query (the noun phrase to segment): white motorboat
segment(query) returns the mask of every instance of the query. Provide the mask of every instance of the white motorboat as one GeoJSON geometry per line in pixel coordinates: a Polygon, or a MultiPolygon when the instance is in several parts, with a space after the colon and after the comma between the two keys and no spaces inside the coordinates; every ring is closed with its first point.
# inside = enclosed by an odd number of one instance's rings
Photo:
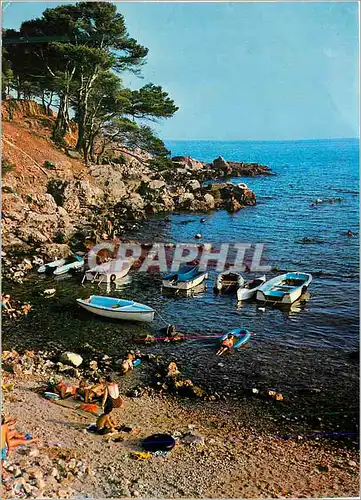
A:
{"type": "Polygon", "coordinates": [[[96,266],[86,271],[83,278],[83,282],[86,280],[93,282],[98,282],[98,284],[104,283],[108,284],[113,283],[125,277],[129,272],[132,267],[133,263],[132,261],[127,261],[112,260],[96,266]]]}
{"type": "Polygon", "coordinates": [[[56,276],[65,274],[71,270],[76,270],[81,269],[84,265],[84,261],[83,257],[73,254],[72,256],[51,262],[40,267],[37,272],[41,274],[44,273],[48,275],[54,275],[56,276]]]}
{"type": "Polygon", "coordinates": [[[87,299],[76,299],[79,305],[88,311],[100,316],[115,319],[144,322],[149,322],[153,321],[155,312],[152,308],[143,304],[132,301],[119,299],[111,297],[97,296],[92,295],[87,299]]]}
{"type": "Polygon", "coordinates": [[[276,277],[263,284],[257,291],[256,298],[258,301],[285,304],[291,304],[301,297],[301,295],[306,292],[309,285],[312,280],[312,275],[308,273],[294,272],[290,272],[276,277]]]}
{"type": "Polygon", "coordinates": [[[237,289],[237,300],[240,301],[248,300],[252,298],[260,288],[266,281],[266,276],[264,275],[262,276],[246,282],[245,282],[243,286],[237,289]]]}
{"type": "Polygon", "coordinates": [[[219,274],[218,275],[215,280],[214,287],[214,292],[217,293],[221,292],[224,293],[234,293],[236,290],[244,285],[244,279],[241,274],[232,270],[228,270],[224,272],[219,274]]]}
{"type": "Polygon", "coordinates": [[[164,288],[179,290],[189,290],[201,284],[208,276],[207,272],[199,271],[198,265],[186,265],[181,267],[178,272],[173,272],[163,275],[162,284],[164,288]]]}

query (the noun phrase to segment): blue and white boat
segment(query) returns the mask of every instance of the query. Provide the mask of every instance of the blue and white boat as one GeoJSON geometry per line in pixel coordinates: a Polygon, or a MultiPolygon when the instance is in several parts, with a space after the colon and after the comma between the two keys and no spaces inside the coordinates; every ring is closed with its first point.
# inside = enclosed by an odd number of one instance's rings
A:
{"type": "Polygon", "coordinates": [[[233,346],[233,349],[237,350],[237,349],[241,348],[241,346],[247,343],[250,339],[252,334],[249,330],[240,328],[236,328],[229,331],[223,335],[220,339],[221,342],[225,340],[230,334],[234,335],[235,339],[233,346]]]}
{"type": "Polygon", "coordinates": [[[109,297],[92,295],[87,299],[77,299],[77,303],[82,307],[88,311],[100,316],[115,319],[144,322],[149,322],[153,321],[155,312],[152,308],[143,304],[132,301],[109,297]]]}
{"type": "Polygon", "coordinates": [[[84,261],[83,257],[74,254],[69,257],[54,261],[39,267],[38,273],[44,273],[48,275],[54,275],[56,276],[65,274],[71,270],[76,270],[81,269],[84,265],[84,261]]]}
{"type": "Polygon", "coordinates": [[[208,276],[207,272],[200,271],[198,265],[186,265],[181,267],[180,267],[178,271],[169,273],[163,275],[162,284],[164,288],[179,290],[188,290],[193,288],[202,283],[208,276]]]}
{"type": "Polygon", "coordinates": [[[301,295],[307,291],[309,285],[312,280],[312,275],[308,273],[294,272],[290,272],[276,277],[268,281],[257,290],[256,298],[258,301],[285,304],[290,305],[300,298],[301,295]]]}

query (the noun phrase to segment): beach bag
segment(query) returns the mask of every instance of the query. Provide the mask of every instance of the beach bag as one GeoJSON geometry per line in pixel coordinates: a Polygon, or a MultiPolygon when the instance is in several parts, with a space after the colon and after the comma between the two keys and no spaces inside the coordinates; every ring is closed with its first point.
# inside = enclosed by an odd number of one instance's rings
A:
{"type": "Polygon", "coordinates": [[[107,412],[105,411],[111,410],[115,408],[119,408],[123,406],[124,404],[124,402],[120,397],[116,398],[115,399],[108,395],[105,405],[104,411],[107,412]]]}
{"type": "Polygon", "coordinates": [[[112,396],[109,396],[109,398],[111,401],[112,407],[114,408],[118,408],[122,407],[124,403],[120,396],[119,398],[114,399],[110,397],[112,396]]]}

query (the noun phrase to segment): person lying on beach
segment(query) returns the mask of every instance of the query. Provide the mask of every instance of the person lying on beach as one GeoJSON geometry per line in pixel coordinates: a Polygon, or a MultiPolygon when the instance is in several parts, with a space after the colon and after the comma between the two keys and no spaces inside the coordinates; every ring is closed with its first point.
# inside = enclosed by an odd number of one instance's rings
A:
{"type": "Polygon", "coordinates": [[[85,403],[91,403],[92,401],[101,399],[104,395],[105,391],[105,380],[101,378],[97,384],[90,384],[92,385],[87,384],[85,380],[81,381],[77,389],[76,394],[83,398],[85,403]]]}
{"type": "Polygon", "coordinates": [[[38,441],[38,438],[34,439],[29,439],[24,435],[14,430],[15,421],[12,419],[6,419],[3,415],[1,418],[1,460],[6,460],[10,452],[15,448],[22,445],[32,444],[38,441]]]}
{"type": "Polygon", "coordinates": [[[223,354],[227,351],[229,351],[233,348],[234,340],[234,335],[232,334],[228,334],[227,338],[224,340],[222,342],[220,347],[216,353],[217,356],[221,356],[223,354]]]}
{"type": "Polygon", "coordinates": [[[121,368],[122,373],[123,375],[134,369],[133,362],[135,358],[135,357],[132,353],[128,353],[127,357],[126,359],[122,361],[121,368]]]}
{"type": "Polygon", "coordinates": [[[109,408],[105,410],[103,414],[99,416],[96,422],[96,427],[97,433],[102,434],[106,434],[114,431],[117,430],[117,424],[113,419],[111,415],[112,410],[113,409],[109,408]]]}
{"type": "Polygon", "coordinates": [[[71,385],[62,381],[60,381],[56,383],[50,383],[51,388],[55,393],[59,395],[61,399],[64,399],[68,397],[76,395],[77,392],[79,388],[79,384],[73,385],[71,385]]]}

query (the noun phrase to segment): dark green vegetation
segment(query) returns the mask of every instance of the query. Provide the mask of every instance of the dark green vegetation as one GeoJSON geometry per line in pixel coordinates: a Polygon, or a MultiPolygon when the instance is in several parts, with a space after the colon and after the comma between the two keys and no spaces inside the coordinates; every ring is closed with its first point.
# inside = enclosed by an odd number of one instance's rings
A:
{"type": "Polygon", "coordinates": [[[115,5],[105,2],[79,2],[73,5],[61,5],[44,11],[41,18],[29,20],[22,23],[19,31],[9,29],[3,31],[2,72],[2,95],[14,93],[18,99],[39,99],[47,109],[56,108],[57,115],[53,131],[53,139],[62,145],[70,129],[72,113],[77,126],[77,139],[76,150],[83,153],[85,159],[100,163],[108,145],[118,143],[130,149],[143,148],[155,156],[166,156],[168,152],[149,126],[144,121],[171,117],[178,108],[162,87],[149,83],[138,90],[133,90],[124,87],[120,75],[125,72],[139,74],[149,50],[128,35],[123,16],[117,12],[115,5]]]}

